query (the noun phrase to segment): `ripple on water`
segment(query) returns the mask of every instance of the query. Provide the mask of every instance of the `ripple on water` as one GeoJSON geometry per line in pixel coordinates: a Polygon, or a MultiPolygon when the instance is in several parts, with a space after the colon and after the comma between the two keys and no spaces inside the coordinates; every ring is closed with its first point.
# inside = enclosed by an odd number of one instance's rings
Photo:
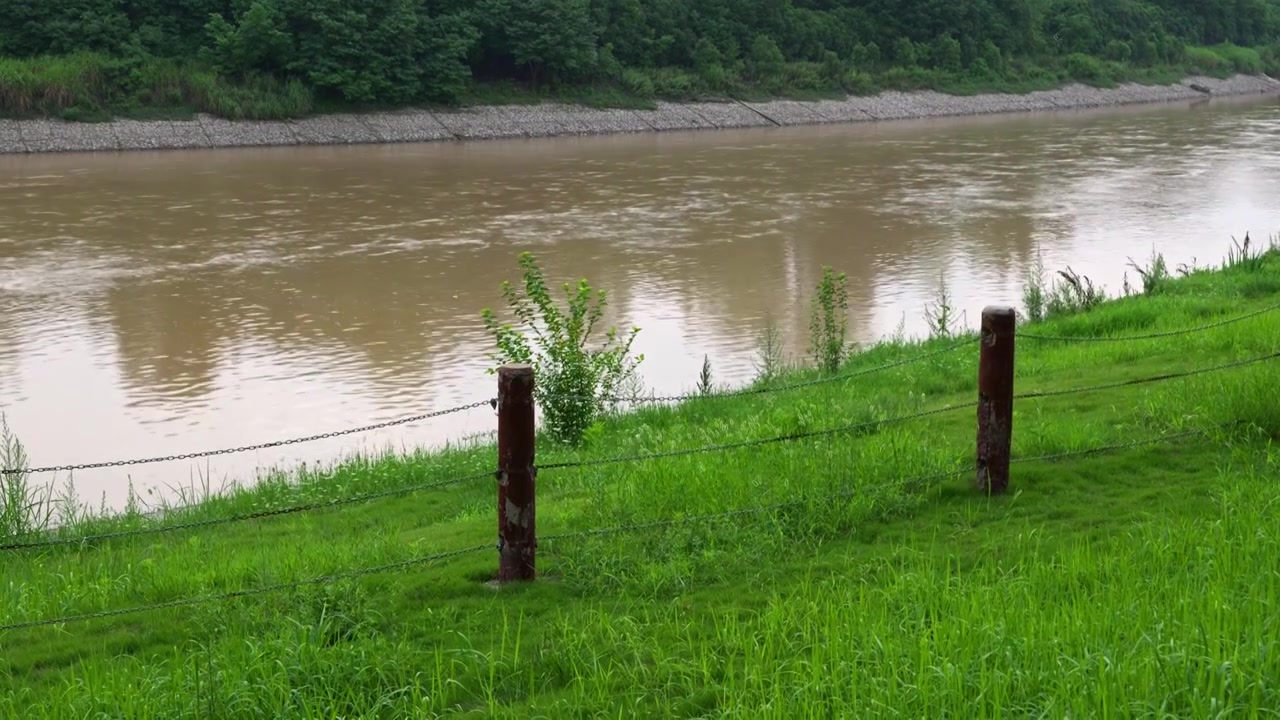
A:
{"type": "MultiPolygon", "coordinates": [[[[780,325],[792,355],[804,354],[808,293],[825,263],[849,272],[856,296],[850,330],[862,342],[891,333],[902,317],[908,334],[922,330],[921,308],[943,276],[969,320],[994,297],[1016,297],[1020,279],[1039,246],[1050,269],[1068,265],[1115,289],[1126,256],[1144,256],[1156,241],[1172,258],[1204,253],[1205,225],[1277,225],[1273,198],[1280,194],[1280,108],[1209,108],[1201,112],[1172,110],[917,126],[833,127],[557,144],[510,145],[499,151],[452,145],[329,152],[219,154],[214,167],[177,160],[85,159],[88,172],[47,173],[61,163],[30,158],[0,188],[0,402],[29,436],[34,455],[58,463],[234,446],[355,426],[465,403],[493,394],[488,338],[476,319],[481,307],[500,305],[499,282],[517,279],[515,253],[534,248],[557,279],[584,276],[612,292],[608,323],[640,325],[644,380],[659,394],[691,389],[705,354],[722,382],[740,382],[752,376],[756,340],[768,321],[780,325]]],[[[184,484],[190,477],[250,478],[259,466],[331,459],[357,448],[428,442],[493,430],[492,412],[481,411],[360,436],[192,463],[77,475],[88,497],[105,493],[117,505],[130,478],[140,487],[184,484]]]]}

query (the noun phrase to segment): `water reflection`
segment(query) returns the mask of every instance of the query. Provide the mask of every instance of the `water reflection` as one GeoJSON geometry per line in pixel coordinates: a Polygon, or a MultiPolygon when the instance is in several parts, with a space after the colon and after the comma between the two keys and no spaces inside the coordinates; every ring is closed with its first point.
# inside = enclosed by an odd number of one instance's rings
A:
{"type": "MultiPolygon", "coordinates": [[[[584,276],[611,292],[610,322],[640,325],[646,382],[661,393],[691,388],[705,353],[712,357],[719,379],[738,382],[751,374],[754,340],[769,322],[779,326],[791,354],[804,354],[808,291],[827,264],[849,273],[851,334],[872,341],[904,322],[909,333],[922,331],[921,308],[943,281],[971,322],[985,303],[1017,301],[1022,276],[1039,251],[1051,268],[1069,264],[1115,292],[1127,257],[1145,257],[1155,243],[1173,263],[1221,258],[1229,235],[1280,229],[1272,198],[1280,195],[1280,105],[1255,101],[1055,115],[830,127],[446,145],[0,157],[0,403],[40,464],[158,455],[246,444],[370,423],[488,397],[493,381],[483,373],[490,347],[477,318],[481,308],[500,304],[500,281],[517,279],[516,254],[531,249],[556,281],[584,276]]],[[[188,482],[194,473],[247,478],[259,464],[331,458],[366,444],[417,444],[493,427],[492,413],[480,411],[369,435],[245,456],[87,473],[77,478],[86,495],[119,505],[129,478],[142,487],[188,482]]]]}

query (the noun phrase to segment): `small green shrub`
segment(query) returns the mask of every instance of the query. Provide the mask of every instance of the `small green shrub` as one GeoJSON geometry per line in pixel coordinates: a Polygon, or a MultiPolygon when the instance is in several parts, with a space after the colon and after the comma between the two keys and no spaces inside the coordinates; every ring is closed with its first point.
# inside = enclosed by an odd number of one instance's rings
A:
{"type": "Polygon", "coordinates": [[[938,82],[938,73],[916,66],[911,68],[897,67],[891,68],[882,74],[880,81],[885,88],[903,91],[919,90],[933,88],[938,82]]]}
{"type": "Polygon", "coordinates": [[[736,79],[732,73],[722,66],[717,64],[705,66],[698,71],[698,76],[704,85],[710,89],[720,91],[728,91],[736,86],[736,79]]]}
{"type": "Polygon", "coordinates": [[[1215,52],[1207,48],[1194,47],[1188,46],[1185,50],[1185,60],[1195,70],[1209,74],[1219,74],[1227,68],[1227,62],[1215,52]]]}
{"type": "Polygon", "coordinates": [[[1112,40],[1104,47],[1103,56],[1108,60],[1122,63],[1127,62],[1131,59],[1133,52],[1132,47],[1126,42],[1119,40],[1112,40]]]}
{"type": "Polygon", "coordinates": [[[1273,77],[1280,77],[1280,42],[1266,47],[1259,54],[1262,65],[1263,72],[1273,77]]]}
{"type": "Polygon", "coordinates": [[[834,83],[827,82],[824,78],[824,66],[816,63],[808,63],[794,62],[785,65],[782,75],[782,82],[785,87],[796,90],[820,90],[834,86],[834,83]]]}
{"type": "Polygon", "coordinates": [[[1110,79],[1110,75],[1106,65],[1100,59],[1081,53],[1074,53],[1066,57],[1066,69],[1072,79],[1088,82],[1095,82],[1106,81],[1110,79]]]}
{"type": "Polygon", "coordinates": [[[233,84],[213,72],[198,72],[189,77],[191,102],[197,109],[221,117],[233,120],[275,120],[302,117],[310,113],[314,105],[314,97],[310,88],[299,80],[280,81],[273,76],[263,75],[253,75],[233,84]]]}
{"type": "Polygon", "coordinates": [[[771,319],[766,321],[765,326],[758,335],[756,342],[756,356],[753,361],[757,376],[757,380],[765,382],[773,379],[784,369],[785,361],[782,336],[775,323],[771,319]]]}
{"type": "Polygon", "coordinates": [[[848,350],[846,341],[848,300],[847,289],[847,276],[843,273],[836,274],[830,266],[823,266],[823,274],[812,302],[810,324],[810,354],[820,369],[832,373],[838,371],[848,350]]]}
{"type": "Polygon", "coordinates": [[[1060,278],[1054,285],[1046,301],[1046,318],[1073,314],[1090,310],[1106,300],[1105,291],[1094,286],[1090,278],[1078,274],[1068,266],[1065,270],[1057,271],[1060,278]]]}
{"type": "Polygon", "coordinates": [[[704,355],[704,361],[699,376],[697,390],[700,395],[710,395],[714,390],[714,383],[713,379],[712,366],[708,355],[704,355]]]}
{"type": "Polygon", "coordinates": [[[1251,48],[1238,46],[1231,43],[1224,43],[1208,48],[1220,58],[1226,67],[1240,73],[1249,74],[1257,74],[1262,72],[1264,64],[1259,52],[1251,48]]]}
{"type": "Polygon", "coordinates": [[[650,98],[654,96],[656,91],[655,84],[651,76],[642,71],[633,69],[625,69],[622,74],[621,83],[623,90],[634,96],[644,98],[650,98]]]}
{"type": "Polygon", "coordinates": [[[500,324],[491,309],[482,310],[484,325],[494,337],[498,348],[493,358],[498,364],[523,363],[532,365],[535,372],[535,398],[542,412],[545,427],[552,439],[572,445],[580,444],[587,430],[605,410],[610,396],[633,377],[644,356],[631,357],[631,346],[640,329],[635,327],[620,341],[615,327],[606,331],[602,347],[590,349],[587,344],[607,305],[607,291],[594,292],[585,278],[574,288],[567,282],[563,286],[568,304],[567,310],[561,310],[552,298],[541,269],[531,253],[525,252],[518,258],[523,274],[524,296],[518,294],[507,280],[502,283],[502,294],[522,327],[523,332],[508,324],[500,324]]]}
{"type": "Polygon", "coordinates": [[[1223,263],[1223,270],[1232,270],[1257,271],[1263,266],[1265,253],[1254,248],[1251,243],[1250,234],[1246,232],[1243,243],[1232,237],[1232,245],[1228,250],[1228,254],[1223,263]]]}
{"type": "Polygon", "coordinates": [[[1041,322],[1046,318],[1047,304],[1045,269],[1041,255],[1037,252],[1036,262],[1028,272],[1023,289],[1023,301],[1028,319],[1033,322],[1041,322]]]}
{"type": "Polygon", "coordinates": [[[651,74],[655,96],[680,100],[692,98],[700,89],[698,78],[693,74],[677,68],[660,68],[651,74]]]}
{"type": "MultiPolygon", "coordinates": [[[[25,472],[12,472],[0,475],[0,539],[13,538],[49,528],[54,507],[51,495],[51,488],[42,491],[32,486],[29,474],[25,472]]],[[[0,413],[0,470],[26,470],[28,466],[28,457],[21,441],[11,430],[3,413],[0,413]]]]}
{"type": "Polygon", "coordinates": [[[851,50],[850,55],[850,65],[854,68],[865,71],[870,71],[879,66],[882,60],[881,52],[879,46],[874,42],[865,45],[861,43],[856,43],[851,50]]]}
{"type": "Polygon", "coordinates": [[[1142,294],[1147,295],[1157,294],[1172,277],[1167,267],[1166,262],[1162,254],[1157,252],[1153,248],[1151,256],[1146,266],[1139,266],[1133,259],[1129,258],[1128,266],[1134,269],[1137,274],[1141,277],[1143,285],[1142,294]]]}
{"type": "Polygon", "coordinates": [[[828,50],[823,53],[823,58],[821,66],[821,75],[825,84],[831,87],[842,86],[847,71],[847,67],[836,52],[828,50]]]}
{"type": "Polygon", "coordinates": [[[874,95],[879,91],[879,87],[874,78],[869,73],[855,69],[849,71],[846,75],[843,81],[843,85],[846,91],[853,95],[864,96],[874,95]]]}
{"type": "Polygon", "coordinates": [[[948,338],[953,335],[956,321],[953,301],[945,280],[945,276],[941,276],[936,297],[931,303],[926,304],[924,311],[925,320],[928,322],[930,338],[948,338]]]}
{"type": "Polygon", "coordinates": [[[764,34],[756,34],[751,43],[747,60],[747,68],[753,81],[759,81],[782,76],[786,69],[786,63],[782,52],[774,39],[764,34]]]}

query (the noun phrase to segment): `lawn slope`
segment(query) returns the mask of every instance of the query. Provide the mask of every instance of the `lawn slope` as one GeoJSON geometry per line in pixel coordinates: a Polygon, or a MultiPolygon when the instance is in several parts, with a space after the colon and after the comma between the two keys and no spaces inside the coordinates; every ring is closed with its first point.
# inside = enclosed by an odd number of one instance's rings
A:
{"type": "MultiPolygon", "coordinates": [[[[75,522],[56,538],[209,520],[477,475],[486,477],[371,501],[171,532],[0,552],[0,625],[141,606],[266,586],[479,546],[482,550],[380,573],[224,600],[0,633],[0,716],[30,718],[739,717],[743,718],[1256,716],[1279,707],[1280,455],[1272,445],[1280,430],[1276,361],[1142,384],[1115,384],[1267,355],[1280,349],[1280,310],[1192,333],[1114,342],[1018,341],[1017,393],[1111,387],[1015,402],[1013,476],[1009,495],[989,498],[972,491],[977,342],[876,373],[858,372],[953,344],[958,340],[890,341],[852,357],[841,372],[854,377],[771,393],[647,407],[609,419],[579,451],[542,443],[538,464],[574,463],[795,435],[803,439],[703,453],[543,470],[538,476],[539,582],[495,589],[494,449],[482,443],[405,456],[355,459],[336,468],[276,479],[151,521],[137,514],[75,522]],[[951,405],[960,408],[900,422],[897,418],[951,405]]],[[[1214,323],[1280,305],[1280,252],[1162,282],[1151,292],[1019,328],[1027,334],[1097,337],[1155,334],[1214,323]]],[[[780,386],[817,378],[799,370],[770,382],[780,386]]]]}

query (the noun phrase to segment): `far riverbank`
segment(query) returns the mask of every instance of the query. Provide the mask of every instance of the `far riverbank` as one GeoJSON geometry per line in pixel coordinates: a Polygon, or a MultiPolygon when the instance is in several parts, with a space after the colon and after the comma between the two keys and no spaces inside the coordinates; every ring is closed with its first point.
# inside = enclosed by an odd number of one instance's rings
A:
{"type": "Polygon", "coordinates": [[[1074,84],[1051,90],[1020,94],[949,95],[933,91],[884,93],[841,100],[742,102],[659,103],[653,110],[601,109],[550,103],[523,106],[480,106],[457,110],[414,109],[384,113],[326,115],[291,121],[230,121],[202,114],[189,121],[114,120],[102,123],[75,123],[56,120],[0,120],[0,154],[315,145],[329,145],[478,140],[846,123],[1021,112],[1066,110],[1259,94],[1280,94],[1280,81],[1266,76],[1238,75],[1226,79],[1192,76],[1169,86],[1129,83],[1106,89],[1074,84]]]}

